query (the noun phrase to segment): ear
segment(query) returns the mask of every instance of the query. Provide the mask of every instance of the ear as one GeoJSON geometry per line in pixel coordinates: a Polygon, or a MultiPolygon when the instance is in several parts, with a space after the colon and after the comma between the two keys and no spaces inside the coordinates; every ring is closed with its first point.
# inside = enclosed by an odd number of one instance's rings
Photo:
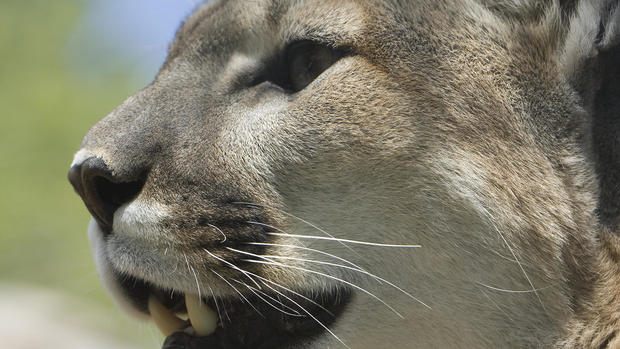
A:
{"type": "Polygon", "coordinates": [[[599,183],[599,213],[602,223],[619,232],[620,222],[620,0],[583,0],[575,6],[566,37],[562,59],[562,71],[580,96],[584,108],[590,117],[592,150],[599,183]]]}

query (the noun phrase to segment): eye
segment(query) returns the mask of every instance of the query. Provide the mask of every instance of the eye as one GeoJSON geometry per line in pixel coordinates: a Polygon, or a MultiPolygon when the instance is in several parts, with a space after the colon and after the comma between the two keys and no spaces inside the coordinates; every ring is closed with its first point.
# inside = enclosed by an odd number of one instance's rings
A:
{"type": "Polygon", "coordinates": [[[278,86],[285,91],[290,93],[294,93],[302,90],[344,55],[345,50],[331,47],[327,45],[307,40],[290,43],[281,54],[267,62],[262,70],[255,74],[248,84],[250,86],[255,86],[264,82],[268,82],[278,86]]]}
{"type": "Polygon", "coordinates": [[[339,51],[328,46],[311,41],[298,41],[289,45],[286,49],[284,61],[287,72],[288,88],[295,92],[302,90],[339,59],[342,55],[339,51]]]}

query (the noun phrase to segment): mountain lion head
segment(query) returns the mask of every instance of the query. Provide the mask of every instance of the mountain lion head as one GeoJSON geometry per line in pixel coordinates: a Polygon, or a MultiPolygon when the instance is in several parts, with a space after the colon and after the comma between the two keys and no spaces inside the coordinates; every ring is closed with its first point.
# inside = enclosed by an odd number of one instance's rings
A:
{"type": "Polygon", "coordinates": [[[92,127],[75,157],[68,177],[93,217],[88,232],[101,278],[117,303],[131,314],[153,320],[167,338],[164,348],[494,348],[521,347],[620,348],[620,138],[620,8],[618,1],[398,0],[221,0],[201,5],[183,24],[170,47],[168,57],[154,81],[92,127]]]}

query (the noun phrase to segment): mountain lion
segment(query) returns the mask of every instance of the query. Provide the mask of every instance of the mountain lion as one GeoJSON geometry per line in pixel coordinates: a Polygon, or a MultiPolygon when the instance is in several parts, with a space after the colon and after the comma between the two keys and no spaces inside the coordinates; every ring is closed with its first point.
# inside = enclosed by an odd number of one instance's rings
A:
{"type": "Polygon", "coordinates": [[[68,177],[93,217],[88,230],[101,278],[119,306],[138,317],[152,319],[166,337],[164,348],[504,348],[513,347],[620,348],[620,27],[619,0],[221,0],[202,5],[183,23],[170,47],[166,61],[153,82],[91,128],[76,155],[68,177]]]}

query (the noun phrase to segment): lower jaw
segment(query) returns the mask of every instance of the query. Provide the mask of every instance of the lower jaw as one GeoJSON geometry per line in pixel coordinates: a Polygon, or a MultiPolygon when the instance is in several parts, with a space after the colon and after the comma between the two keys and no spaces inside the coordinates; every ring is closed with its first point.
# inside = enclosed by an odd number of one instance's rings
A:
{"type": "MultiPolygon", "coordinates": [[[[246,348],[261,349],[281,349],[295,347],[301,343],[309,341],[327,332],[326,328],[334,324],[350,302],[353,295],[350,289],[342,287],[327,293],[319,294],[315,293],[311,300],[292,294],[271,294],[272,299],[279,299],[289,308],[282,312],[276,308],[284,308],[272,302],[268,303],[255,295],[246,295],[247,301],[239,298],[217,298],[217,302],[212,298],[207,300],[205,305],[217,311],[217,326],[214,332],[205,336],[197,336],[192,328],[175,332],[168,336],[163,347],[167,349],[242,349],[246,348]],[[297,316],[286,315],[292,311],[297,311],[297,316]]],[[[125,291],[125,296],[129,298],[136,308],[148,313],[147,301],[156,288],[143,281],[120,276],[117,280],[125,291]]],[[[175,300],[162,298],[162,295],[173,295],[169,292],[159,289],[159,300],[173,312],[183,312],[183,307],[179,308],[178,299],[182,299],[184,295],[176,293],[175,300]]]]}
{"type": "Polygon", "coordinates": [[[213,349],[282,349],[289,348],[303,340],[311,340],[311,337],[297,336],[291,336],[287,337],[281,336],[271,336],[256,342],[243,342],[248,338],[243,338],[232,336],[224,331],[217,331],[213,334],[206,337],[198,337],[182,332],[177,332],[167,337],[161,349],[204,349],[206,348],[213,349]]]}
{"type": "Polygon", "coordinates": [[[280,349],[289,348],[327,333],[325,327],[331,327],[345,310],[352,297],[352,293],[349,289],[341,288],[328,295],[316,296],[313,301],[321,301],[321,307],[307,300],[299,299],[294,300],[306,311],[298,310],[303,316],[293,317],[277,310],[266,303],[252,297],[248,298],[253,307],[239,300],[220,302],[220,312],[225,313],[220,315],[221,321],[213,334],[207,336],[200,337],[183,332],[175,332],[166,339],[163,348],[168,349],[201,349],[205,348],[214,349],[280,349]]]}

